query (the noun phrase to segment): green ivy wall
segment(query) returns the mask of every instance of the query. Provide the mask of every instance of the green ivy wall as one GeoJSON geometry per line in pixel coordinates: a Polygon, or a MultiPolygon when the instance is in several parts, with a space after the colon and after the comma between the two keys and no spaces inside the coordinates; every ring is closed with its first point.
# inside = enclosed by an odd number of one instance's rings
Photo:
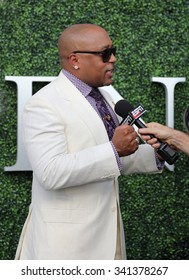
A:
{"type": "MultiPolygon", "coordinates": [[[[13,1],[4,0],[0,2],[0,128],[0,259],[13,259],[21,230],[27,214],[30,201],[32,172],[5,172],[3,167],[14,165],[16,160],[17,102],[17,91],[16,84],[5,80],[5,76],[55,76],[59,74],[60,68],[57,50],[57,40],[62,30],[70,24],[90,22],[100,25],[108,31],[114,43],[118,48],[116,73],[113,86],[128,100],[134,104],[142,103],[149,110],[144,118],[146,122],[153,120],[165,124],[165,92],[161,84],[151,83],[151,77],[186,77],[186,82],[177,84],[175,90],[175,128],[185,130],[183,122],[183,113],[189,102],[189,2],[185,0],[162,0],[158,1],[124,0],[120,1],[102,0],[71,0],[67,1],[55,0],[17,0],[13,1]]],[[[166,169],[161,175],[135,175],[120,179],[120,196],[126,236],[127,254],[129,259],[189,259],[189,158],[181,153],[176,165],[173,173],[166,169]]],[[[42,84],[34,84],[34,93],[42,84]]]]}

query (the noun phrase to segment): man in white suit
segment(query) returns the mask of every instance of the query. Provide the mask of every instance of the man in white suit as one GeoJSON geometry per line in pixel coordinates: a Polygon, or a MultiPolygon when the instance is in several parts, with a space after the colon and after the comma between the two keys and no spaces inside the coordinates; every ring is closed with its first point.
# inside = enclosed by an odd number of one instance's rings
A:
{"type": "Polygon", "coordinates": [[[146,144],[138,146],[138,136],[132,127],[127,125],[118,126],[119,122],[113,110],[115,103],[122,98],[115,90],[111,96],[105,87],[112,84],[116,50],[112,45],[112,41],[105,30],[97,25],[89,24],[76,24],[65,29],[59,39],[58,46],[62,69],[57,79],[46,86],[34,95],[26,104],[23,117],[23,136],[27,154],[33,170],[32,199],[27,219],[22,232],[17,250],[16,259],[85,259],[89,260],[100,259],[126,259],[124,234],[119,205],[118,178],[119,174],[144,173],[151,173],[160,172],[157,166],[157,159],[153,148],[146,144]],[[106,102],[109,114],[101,117],[96,100],[90,94],[92,89],[97,90],[106,102]],[[109,136],[102,119],[115,123],[113,136],[109,136]]]}

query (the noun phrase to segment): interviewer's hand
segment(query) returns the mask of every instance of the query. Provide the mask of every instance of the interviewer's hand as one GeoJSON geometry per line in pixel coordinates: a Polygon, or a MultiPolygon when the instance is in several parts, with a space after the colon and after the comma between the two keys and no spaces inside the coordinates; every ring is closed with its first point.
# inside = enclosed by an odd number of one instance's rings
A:
{"type": "Polygon", "coordinates": [[[138,131],[143,139],[154,148],[159,148],[160,144],[158,142],[157,138],[163,142],[165,142],[169,144],[170,146],[172,143],[172,139],[173,129],[155,122],[153,122],[145,124],[147,128],[140,128],[138,131]],[[150,134],[151,134],[156,137],[151,139],[150,134]]]}
{"type": "Polygon", "coordinates": [[[159,148],[160,144],[159,146],[158,142],[157,137],[160,140],[167,143],[176,150],[182,151],[183,152],[189,156],[189,136],[188,134],[178,130],[153,122],[154,123],[150,123],[146,124],[147,128],[142,128],[138,130],[138,131],[143,139],[154,148],[159,148]],[[149,134],[153,134],[157,138],[151,139],[150,138],[149,134]]]}
{"type": "Polygon", "coordinates": [[[112,139],[112,142],[120,157],[127,156],[135,152],[138,148],[138,136],[133,127],[128,125],[121,125],[116,128],[112,139]]]}

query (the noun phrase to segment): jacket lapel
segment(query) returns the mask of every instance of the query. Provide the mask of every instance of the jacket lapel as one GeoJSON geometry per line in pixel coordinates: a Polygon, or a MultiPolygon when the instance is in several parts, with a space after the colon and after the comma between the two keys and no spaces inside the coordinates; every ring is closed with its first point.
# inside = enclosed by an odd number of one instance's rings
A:
{"type": "Polygon", "coordinates": [[[94,109],[86,99],[79,91],[65,76],[61,71],[58,77],[54,82],[55,82],[57,91],[58,91],[60,96],[66,100],[72,102],[71,107],[74,113],[76,113],[82,120],[87,126],[88,128],[91,132],[97,144],[104,143],[108,141],[109,141],[107,133],[103,123],[99,116],[94,109]]]}
{"type": "MultiPolygon", "coordinates": [[[[120,100],[124,98],[110,85],[108,86],[100,87],[99,89],[101,93],[104,97],[110,106],[113,110],[114,112],[115,104],[120,100]]],[[[118,119],[119,124],[120,123],[122,119],[122,118],[115,113],[118,119]]]]}

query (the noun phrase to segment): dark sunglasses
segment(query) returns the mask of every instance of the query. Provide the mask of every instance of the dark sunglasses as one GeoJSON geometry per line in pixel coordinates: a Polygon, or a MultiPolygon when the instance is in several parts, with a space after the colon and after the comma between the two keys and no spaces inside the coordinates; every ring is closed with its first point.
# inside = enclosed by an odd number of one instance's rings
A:
{"type": "Polygon", "coordinates": [[[115,56],[116,54],[116,47],[110,47],[112,48],[108,48],[102,51],[74,51],[71,53],[84,53],[98,55],[102,56],[102,59],[104,63],[108,62],[109,61],[112,54],[115,56]]]}

